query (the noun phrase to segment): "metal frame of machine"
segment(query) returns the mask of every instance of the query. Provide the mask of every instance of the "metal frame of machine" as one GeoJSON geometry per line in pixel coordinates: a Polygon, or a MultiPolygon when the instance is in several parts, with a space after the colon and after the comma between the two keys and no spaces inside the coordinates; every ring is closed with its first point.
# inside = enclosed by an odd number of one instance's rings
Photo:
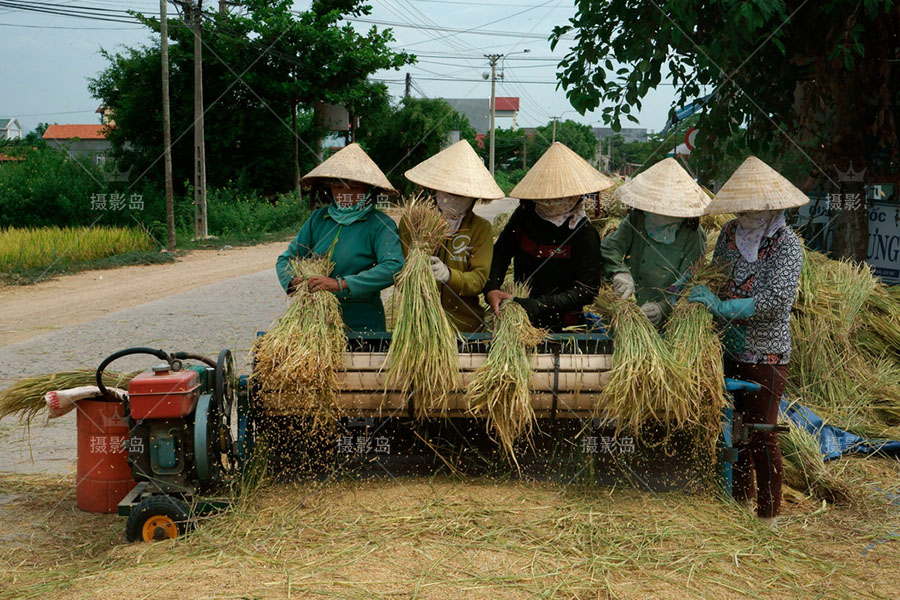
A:
{"type": "MultiPolygon", "coordinates": [[[[270,414],[261,401],[250,375],[236,376],[231,351],[222,349],[215,362],[200,355],[132,347],[109,356],[97,369],[97,379],[102,391],[101,373],[112,361],[130,354],[150,354],[164,362],[131,381],[136,395],[125,400],[125,412],[132,434],[128,458],[136,485],[119,504],[119,515],[127,516],[126,535],[130,541],[164,539],[185,533],[195,516],[228,506],[227,495],[215,497],[246,470],[259,442],[265,438],[267,457],[277,465],[277,475],[314,477],[340,470],[354,475],[371,476],[448,472],[481,474],[489,471],[489,465],[506,464],[482,419],[470,418],[461,409],[444,418],[416,421],[411,398],[392,399],[379,385],[383,382],[380,372],[390,333],[350,335],[348,345],[348,378],[345,414],[336,425],[333,439],[311,439],[303,416],[270,414]],[[157,378],[179,374],[176,380],[193,382],[196,372],[196,387],[153,391],[157,378]],[[303,455],[303,469],[288,469],[291,459],[303,455]],[[274,447],[269,432],[278,432],[282,447],[274,447]],[[140,399],[143,404],[134,419],[131,406],[140,399]],[[201,364],[185,367],[184,360],[195,360],[201,364]]],[[[631,440],[631,451],[637,455],[646,452],[647,475],[633,472],[634,457],[604,454],[613,430],[593,417],[593,403],[581,399],[576,384],[583,380],[572,376],[576,362],[594,356],[589,365],[611,369],[612,340],[604,334],[551,334],[537,350],[536,365],[540,365],[541,399],[536,401],[537,429],[531,444],[523,444],[517,472],[528,477],[576,479],[591,465],[588,475],[594,483],[611,484],[619,481],[609,473],[624,466],[633,484],[655,491],[687,486],[696,473],[684,458],[653,453],[654,441],[631,440]],[[583,460],[593,437],[596,456],[583,460]]],[[[751,430],[774,426],[745,425],[730,407],[722,415],[723,431],[716,469],[723,486],[731,491],[731,466],[738,456],[735,444],[748,436],[751,430]]],[[[462,369],[474,370],[487,352],[491,335],[479,334],[464,337],[459,345],[462,369]]],[[[754,389],[756,384],[726,379],[727,390],[754,389]]],[[[592,385],[603,385],[603,373],[590,372],[592,385]]]]}

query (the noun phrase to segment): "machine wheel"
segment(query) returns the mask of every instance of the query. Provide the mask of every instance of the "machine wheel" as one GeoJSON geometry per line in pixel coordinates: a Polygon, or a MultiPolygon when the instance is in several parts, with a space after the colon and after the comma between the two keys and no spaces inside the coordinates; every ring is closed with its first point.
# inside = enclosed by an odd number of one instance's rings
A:
{"type": "Polygon", "coordinates": [[[171,496],[159,494],[146,497],[131,511],[126,524],[126,537],[129,542],[146,541],[155,541],[167,539],[173,539],[185,533],[190,522],[190,511],[188,505],[184,502],[171,496]]]}

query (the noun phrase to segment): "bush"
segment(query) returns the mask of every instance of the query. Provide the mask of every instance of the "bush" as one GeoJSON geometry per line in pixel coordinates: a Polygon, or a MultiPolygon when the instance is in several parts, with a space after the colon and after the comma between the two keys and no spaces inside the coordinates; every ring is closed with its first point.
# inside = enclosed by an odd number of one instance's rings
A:
{"type": "Polygon", "coordinates": [[[495,171],[495,180],[503,192],[508,196],[517,183],[522,179],[527,171],[523,169],[515,169],[513,170],[505,171],[501,170],[495,171]]]}
{"type": "Polygon", "coordinates": [[[263,234],[270,233],[297,232],[309,215],[307,203],[296,193],[281,194],[270,200],[264,199],[251,192],[242,192],[230,189],[210,189],[207,194],[208,229],[210,234],[245,241],[257,239],[263,234]]]}
{"type": "Polygon", "coordinates": [[[97,213],[91,211],[91,198],[93,194],[104,193],[104,173],[88,161],[74,160],[62,151],[49,148],[25,148],[14,151],[8,148],[4,153],[22,156],[25,160],[0,163],[0,227],[25,227],[89,225],[98,217],[97,213]]]}

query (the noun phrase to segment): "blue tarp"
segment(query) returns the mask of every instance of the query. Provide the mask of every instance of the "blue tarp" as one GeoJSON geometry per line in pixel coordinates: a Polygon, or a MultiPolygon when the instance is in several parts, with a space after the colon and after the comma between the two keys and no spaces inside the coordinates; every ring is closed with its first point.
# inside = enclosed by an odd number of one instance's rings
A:
{"type": "Polygon", "coordinates": [[[900,454],[900,441],[868,440],[828,424],[812,410],[802,405],[795,403],[791,404],[782,399],[780,407],[781,413],[791,420],[794,425],[805,429],[819,440],[820,447],[826,461],[838,458],[844,454],[853,452],[869,454],[877,451],[894,454],[900,454]]]}

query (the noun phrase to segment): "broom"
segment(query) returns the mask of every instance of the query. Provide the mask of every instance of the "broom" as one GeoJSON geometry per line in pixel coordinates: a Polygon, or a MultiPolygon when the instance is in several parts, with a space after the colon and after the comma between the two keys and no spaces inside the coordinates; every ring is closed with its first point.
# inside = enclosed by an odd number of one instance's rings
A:
{"type": "Polygon", "coordinates": [[[414,395],[417,416],[422,419],[434,408],[446,415],[450,394],[460,387],[457,340],[458,333],[441,305],[441,296],[430,267],[430,257],[438,246],[449,235],[449,225],[435,208],[413,199],[401,218],[411,240],[407,249],[406,262],[395,281],[395,322],[390,345],[386,358],[387,369],[386,390],[397,390],[405,396],[414,395]]]}
{"type": "Polygon", "coordinates": [[[615,340],[610,377],[601,393],[597,411],[605,411],[606,415],[598,415],[607,422],[616,420],[616,434],[625,429],[638,435],[643,424],[652,421],[666,426],[667,432],[672,428],[680,428],[697,421],[692,402],[686,401],[691,384],[691,376],[672,354],[657,331],[632,298],[620,299],[609,286],[602,286],[591,309],[610,318],[615,340]]]}
{"type": "MultiPolygon", "coordinates": [[[[518,463],[515,457],[514,445],[521,438],[529,439],[535,419],[530,392],[530,382],[532,373],[531,350],[545,337],[546,331],[532,326],[523,307],[510,299],[502,306],[486,361],[476,371],[466,390],[469,412],[474,416],[486,417],[488,431],[492,430],[502,449],[518,468],[518,463]]],[[[504,291],[515,297],[529,297],[529,291],[525,284],[504,285],[504,291]]]]}
{"type": "MultiPolygon", "coordinates": [[[[45,394],[51,391],[69,389],[79,387],[96,385],[95,370],[73,370],[29,377],[17,381],[0,393],[0,419],[9,416],[18,415],[20,421],[28,425],[39,412],[46,407],[45,394]]],[[[138,374],[139,372],[126,374],[109,371],[103,371],[103,382],[109,388],[118,387],[138,374]]]]}
{"type": "Polygon", "coordinates": [[[255,364],[252,377],[258,382],[262,404],[270,409],[293,414],[310,412],[315,418],[315,423],[321,425],[326,422],[325,417],[334,417],[336,412],[337,374],[343,370],[343,353],[347,343],[339,301],[331,292],[310,292],[305,281],[314,276],[329,276],[334,266],[328,256],[315,256],[299,260],[292,260],[291,266],[295,276],[302,280],[288,309],[273,327],[253,345],[255,364]]]}

